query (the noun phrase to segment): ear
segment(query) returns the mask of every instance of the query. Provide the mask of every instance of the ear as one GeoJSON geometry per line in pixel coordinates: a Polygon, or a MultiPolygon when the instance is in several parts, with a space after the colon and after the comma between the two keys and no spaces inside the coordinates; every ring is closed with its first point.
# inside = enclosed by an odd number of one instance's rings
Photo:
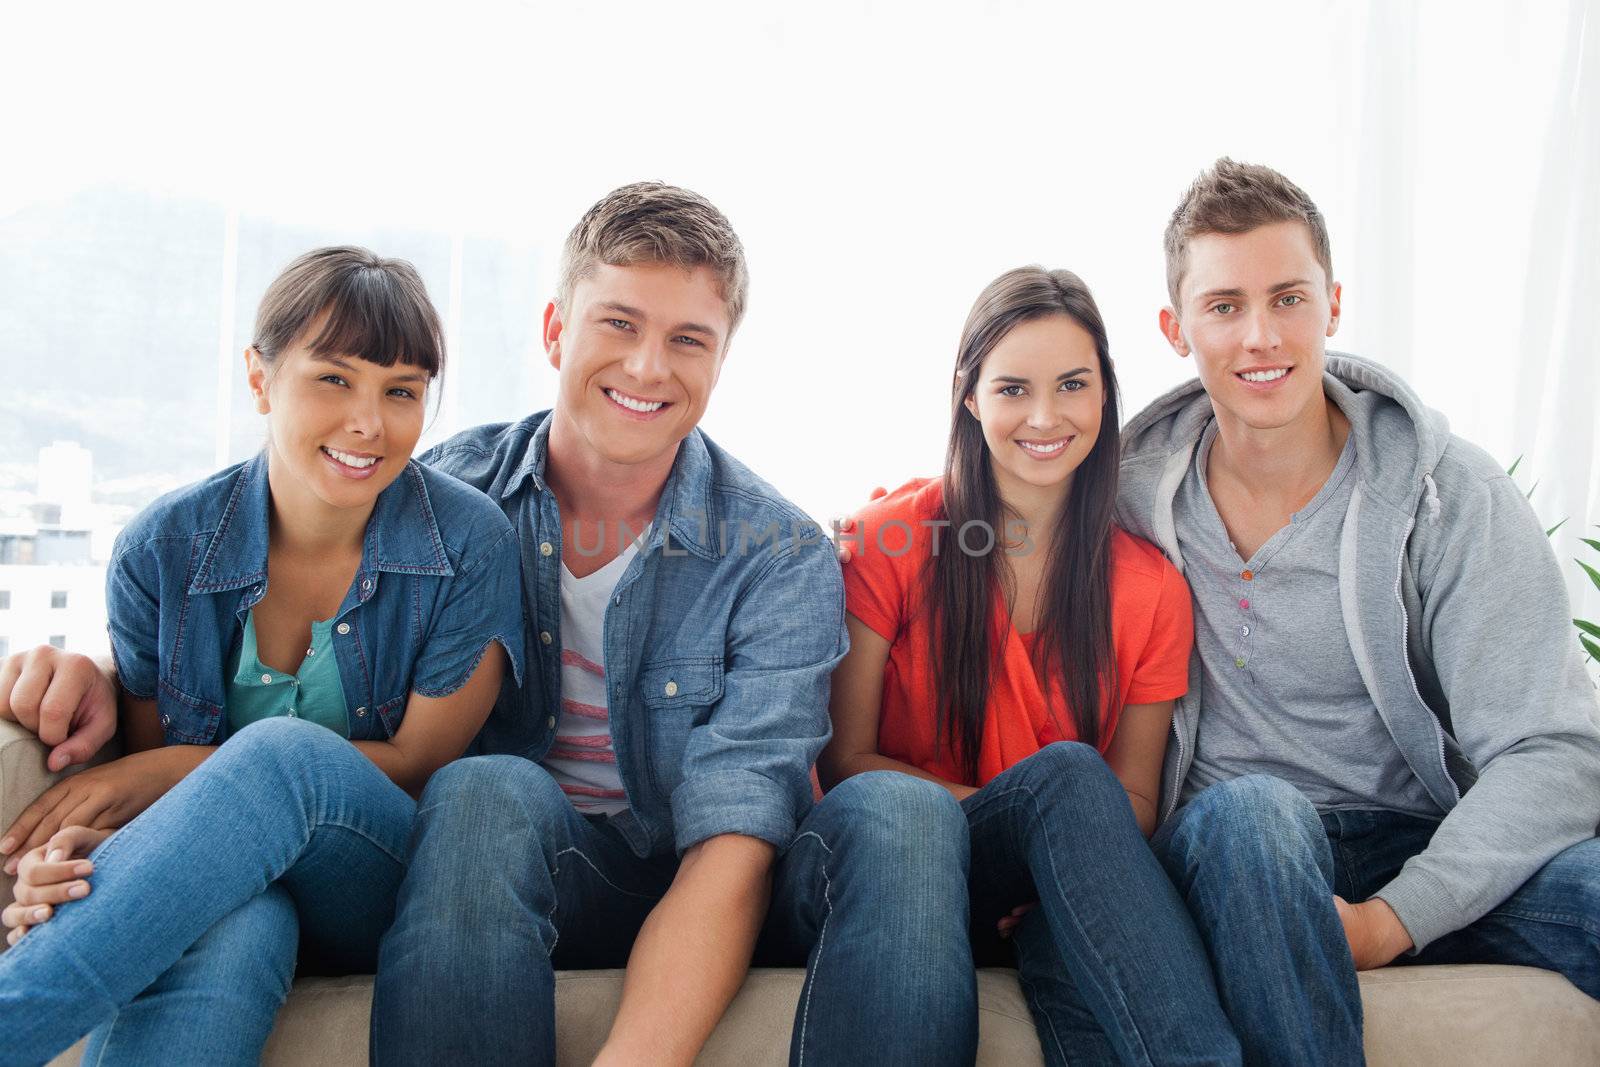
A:
{"type": "Polygon", "coordinates": [[[561,363],[560,337],[563,331],[563,324],[561,310],[553,299],[546,307],[543,318],[543,343],[551,366],[559,371],[561,363]]]}
{"type": "Polygon", "coordinates": [[[1341,312],[1342,286],[1336,282],[1331,286],[1329,301],[1329,320],[1326,330],[1325,337],[1334,337],[1339,325],[1341,312]]]}
{"type": "Polygon", "coordinates": [[[1176,311],[1170,307],[1165,307],[1160,311],[1159,322],[1161,331],[1169,344],[1180,357],[1186,357],[1190,355],[1190,347],[1182,332],[1181,324],[1176,311]]]}
{"type": "Polygon", "coordinates": [[[975,419],[979,419],[975,397],[970,391],[962,402],[971,416],[975,419]]]}
{"type": "Polygon", "coordinates": [[[269,380],[266,363],[254,346],[249,346],[244,351],[248,385],[256,411],[260,414],[270,413],[269,380]]]}

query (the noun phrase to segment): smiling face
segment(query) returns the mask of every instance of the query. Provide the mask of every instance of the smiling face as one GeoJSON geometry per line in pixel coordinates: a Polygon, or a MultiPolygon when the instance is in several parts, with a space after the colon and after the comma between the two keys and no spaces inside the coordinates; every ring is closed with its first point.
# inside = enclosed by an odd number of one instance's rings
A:
{"type": "Polygon", "coordinates": [[[1179,307],[1162,310],[1162,331],[1178,355],[1194,357],[1198,375],[1221,422],[1260,431],[1288,427],[1320,418],[1324,402],[1322,379],[1326,339],[1338,330],[1341,287],[1330,283],[1316,253],[1306,224],[1292,220],[1264,225],[1240,234],[1207,233],[1195,236],[1188,243],[1179,307]]]}
{"type": "Polygon", "coordinates": [[[545,316],[545,343],[550,362],[560,373],[556,416],[589,460],[627,466],[671,458],[679,442],[697,426],[717,381],[731,324],[717,275],[708,267],[683,268],[675,265],[647,263],[625,266],[601,264],[576,284],[566,307],[551,303],[545,316]]]}
{"type": "Polygon", "coordinates": [[[1068,315],[1056,314],[1019,323],[997,342],[977,370],[977,381],[963,403],[980,423],[1002,499],[1016,499],[1018,494],[1046,488],[1070,489],[1072,475],[1092,449],[1100,432],[1105,396],[1099,358],[1092,336],[1068,315]]]}
{"type": "MultiPolygon", "coordinates": [[[[246,351],[248,381],[259,412],[268,416],[270,473],[276,507],[324,506],[340,509],[370,509],[380,493],[401,473],[423,430],[426,372],[401,362],[387,368],[352,356],[315,356],[301,342],[289,345],[270,367],[253,348],[246,351]]],[[[315,337],[319,329],[313,323],[304,336],[315,337]]]]}

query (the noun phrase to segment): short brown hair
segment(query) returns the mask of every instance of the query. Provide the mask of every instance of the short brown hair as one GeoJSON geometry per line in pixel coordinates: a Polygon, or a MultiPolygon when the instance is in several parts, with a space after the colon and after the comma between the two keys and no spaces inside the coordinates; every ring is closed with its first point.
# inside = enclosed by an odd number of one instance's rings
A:
{"type": "Polygon", "coordinates": [[[742,244],[726,217],[704,197],[685,189],[656,182],[637,182],[613,190],[587,211],[568,236],[562,257],[556,303],[564,308],[569,305],[576,285],[600,264],[626,266],[644,263],[665,263],[688,269],[706,265],[716,274],[729,315],[731,332],[736,329],[745,311],[748,292],[748,276],[742,244]]]}
{"type": "Polygon", "coordinates": [[[1180,200],[1166,228],[1164,238],[1167,281],[1172,307],[1179,310],[1179,287],[1186,269],[1187,246],[1194,237],[1210,233],[1241,234],[1275,222],[1297,221],[1307,225],[1319,263],[1323,267],[1328,284],[1332,285],[1331,250],[1325,221],[1319,209],[1307,194],[1277,171],[1264,166],[1240,163],[1224,156],[1199,175],[1180,200]]]}
{"type": "Polygon", "coordinates": [[[316,335],[305,342],[312,354],[320,356],[353,356],[388,368],[398,361],[424,370],[431,379],[443,370],[445,347],[440,320],[416,269],[408,261],[380,257],[365,248],[350,246],[317,248],[298,257],[271,282],[258,308],[251,345],[268,365],[274,364],[284,349],[300,339],[317,317],[327,313],[316,335]]]}

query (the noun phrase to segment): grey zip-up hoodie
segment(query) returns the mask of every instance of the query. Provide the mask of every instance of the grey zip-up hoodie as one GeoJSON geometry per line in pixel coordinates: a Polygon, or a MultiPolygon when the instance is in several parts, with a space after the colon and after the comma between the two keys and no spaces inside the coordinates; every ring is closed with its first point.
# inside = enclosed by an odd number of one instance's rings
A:
{"type": "MultiPolygon", "coordinates": [[[[1428,409],[1399,377],[1372,361],[1329,352],[1324,387],[1347,416],[1355,436],[1358,480],[1347,510],[1339,550],[1339,586],[1345,629],[1367,691],[1409,766],[1447,815],[1426,849],[1376,894],[1391,905],[1418,948],[1475,921],[1502,902],[1561,850],[1595,835],[1600,818],[1600,704],[1582,663],[1562,575],[1540,523],[1511,479],[1484,451],[1450,433],[1444,415],[1428,409]]],[[[1118,520],[1124,528],[1156,543],[1181,571],[1184,567],[1175,532],[1173,501],[1213,407],[1197,379],[1171,391],[1133,419],[1124,430],[1118,520]]],[[[1189,695],[1178,702],[1163,775],[1161,816],[1171,816],[1193,758],[1201,694],[1198,654],[1191,657],[1189,695]]]]}

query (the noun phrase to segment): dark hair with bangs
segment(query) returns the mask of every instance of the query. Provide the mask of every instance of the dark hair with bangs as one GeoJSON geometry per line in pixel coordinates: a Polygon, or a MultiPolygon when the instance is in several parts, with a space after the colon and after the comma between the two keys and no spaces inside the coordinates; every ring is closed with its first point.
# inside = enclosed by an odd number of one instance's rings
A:
{"type": "Polygon", "coordinates": [[[271,284],[260,302],[251,345],[268,365],[275,363],[284,350],[299,340],[316,356],[353,356],[387,368],[398,362],[419,368],[435,379],[443,369],[445,352],[442,325],[416,269],[408,261],[380,257],[365,248],[348,246],[318,248],[296,258],[271,284]],[[324,318],[314,337],[303,336],[319,317],[324,318]]]}

